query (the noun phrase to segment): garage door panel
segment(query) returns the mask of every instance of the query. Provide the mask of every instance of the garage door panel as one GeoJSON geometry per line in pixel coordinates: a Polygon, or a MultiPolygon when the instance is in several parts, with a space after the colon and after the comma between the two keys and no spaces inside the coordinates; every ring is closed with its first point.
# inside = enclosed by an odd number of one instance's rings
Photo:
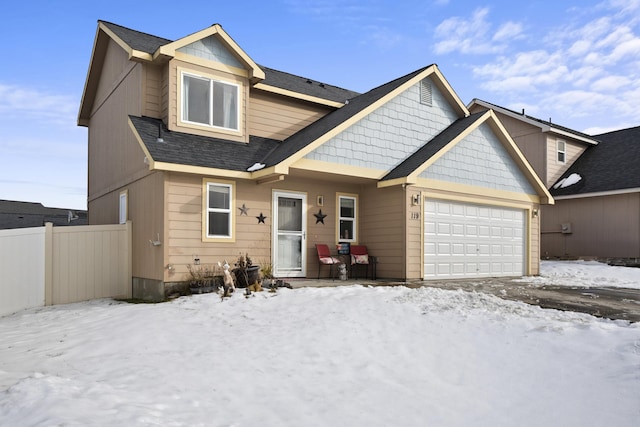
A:
{"type": "Polygon", "coordinates": [[[441,200],[430,199],[425,201],[425,221],[424,270],[425,278],[451,278],[503,276],[516,276],[524,274],[524,264],[525,242],[524,236],[525,218],[523,210],[460,203],[441,200]]]}

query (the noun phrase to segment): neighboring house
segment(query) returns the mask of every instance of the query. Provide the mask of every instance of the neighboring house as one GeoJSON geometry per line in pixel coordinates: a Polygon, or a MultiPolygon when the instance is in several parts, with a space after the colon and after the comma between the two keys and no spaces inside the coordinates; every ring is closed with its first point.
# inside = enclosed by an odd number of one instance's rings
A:
{"type": "Polygon", "coordinates": [[[568,128],[483,101],[475,99],[467,106],[472,113],[493,109],[518,146],[550,191],[556,201],[554,205],[543,206],[541,213],[541,256],[549,257],[639,258],[640,251],[640,128],[633,128],[592,136],[568,128]]]}
{"type": "Polygon", "coordinates": [[[543,233],[542,255],[593,256],[603,258],[640,258],[640,126],[593,136],[601,142],[596,146],[589,147],[559,178],[549,190],[557,201],[556,206],[545,207],[542,228],[543,233]]]}
{"type": "Polygon", "coordinates": [[[212,264],[248,252],[257,263],[271,262],[277,277],[315,277],[319,268],[314,244],[359,243],[378,257],[377,277],[404,279],[510,276],[539,273],[539,206],[554,201],[492,110],[471,115],[435,65],[427,66],[362,94],[257,65],[218,24],[173,42],[100,20],[78,117],[79,125],[88,127],[88,203],[90,224],[133,222],[133,292],[164,292],[165,285],[185,279],[189,263],[212,264]]]}
{"type": "Polygon", "coordinates": [[[598,144],[597,140],[592,136],[564,127],[552,122],[539,119],[526,114],[523,109],[521,113],[478,99],[474,99],[468,104],[468,108],[471,113],[482,111],[492,110],[496,113],[506,129],[538,175],[548,188],[552,185],[587,148],[598,144]]]}
{"type": "Polygon", "coordinates": [[[51,222],[54,226],[85,225],[88,223],[87,218],[87,212],[82,210],[74,210],[58,208],[52,208],[46,207],[39,203],[5,200],[0,200],[0,229],[9,229],[33,227],[39,227],[44,226],[46,222],[51,222]]]}

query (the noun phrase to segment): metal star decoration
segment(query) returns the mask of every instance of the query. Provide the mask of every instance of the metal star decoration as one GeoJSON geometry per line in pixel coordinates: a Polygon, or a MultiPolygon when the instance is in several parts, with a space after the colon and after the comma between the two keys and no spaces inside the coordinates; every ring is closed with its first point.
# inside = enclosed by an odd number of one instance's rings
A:
{"type": "Polygon", "coordinates": [[[242,207],[237,208],[240,210],[240,215],[248,215],[248,212],[249,208],[244,205],[246,204],[243,204],[242,207]]]}
{"type": "Polygon", "coordinates": [[[262,211],[259,216],[255,217],[258,219],[258,223],[262,223],[264,224],[267,217],[263,215],[262,211]]]}
{"type": "Polygon", "coordinates": [[[319,212],[314,214],[314,215],[316,218],[316,224],[320,223],[324,224],[324,219],[327,215],[322,213],[322,211],[320,208],[319,212]]]}

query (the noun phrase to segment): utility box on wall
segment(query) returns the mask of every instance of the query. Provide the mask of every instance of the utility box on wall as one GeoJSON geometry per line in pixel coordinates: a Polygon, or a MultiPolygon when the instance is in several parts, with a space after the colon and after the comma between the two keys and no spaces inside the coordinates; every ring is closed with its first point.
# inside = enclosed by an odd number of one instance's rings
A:
{"type": "Polygon", "coordinates": [[[561,232],[564,234],[571,234],[572,232],[572,230],[571,223],[565,223],[561,224],[561,232]]]}

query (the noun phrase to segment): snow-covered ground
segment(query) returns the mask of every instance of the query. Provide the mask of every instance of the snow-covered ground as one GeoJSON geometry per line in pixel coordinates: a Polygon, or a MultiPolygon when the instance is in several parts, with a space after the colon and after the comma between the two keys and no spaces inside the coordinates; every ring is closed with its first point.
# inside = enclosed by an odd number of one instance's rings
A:
{"type": "MultiPolygon", "coordinates": [[[[637,426],[640,419],[640,324],[600,319],[582,314],[547,310],[479,293],[426,288],[344,286],[336,288],[281,289],[275,294],[265,292],[246,298],[239,293],[223,301],[215,294],[184,297],[162,304],[128,304],[105,300],[28,310],[0,319],[0,425],[5,426],[257,426],[579,426],[592,425],[637,426]]],[[[576,276],[588,277],[588,263],[572,263],[576,276]]],[[[557,274],[558,267],[546,263],[542,274],[557,274]]],[[[599,266],[612,273],[616,268],[599,266]]]]}
{"type": "Polygon", "coordinates": [[[605,263],[594,261],[541,261],[541,272],[540,276],[534,277],[529,277],[515,280],[534,284],[545,285],[551,285],[573,287],[618,287],[640,289],[640,268],[635,268],[615,266],[610,266],[605,263]]]}

